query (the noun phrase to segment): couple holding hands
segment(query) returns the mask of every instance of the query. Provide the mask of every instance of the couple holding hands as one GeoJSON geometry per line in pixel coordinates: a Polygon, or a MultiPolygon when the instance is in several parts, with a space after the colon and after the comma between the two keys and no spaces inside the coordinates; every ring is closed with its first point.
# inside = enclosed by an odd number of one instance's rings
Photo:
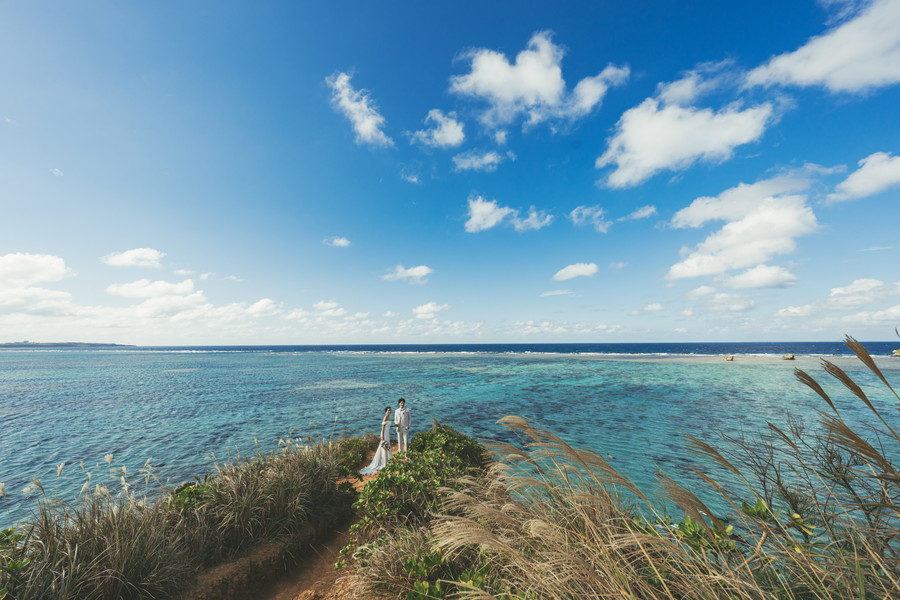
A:
{"type": "Polygon", "coordinates": [[[385,466],[392,455],[390,437],[390,426],[397,427],[398,452],[405,452],[407,448],[411,418],[410,411],[406,406],[405,398],[400,398],[392,423],[391,416],[391,407],[386,407],[383,419],[381,423],[380,444],[370,465],[362,469],[360,473],[364,475],[374,474],[385,466]]]}

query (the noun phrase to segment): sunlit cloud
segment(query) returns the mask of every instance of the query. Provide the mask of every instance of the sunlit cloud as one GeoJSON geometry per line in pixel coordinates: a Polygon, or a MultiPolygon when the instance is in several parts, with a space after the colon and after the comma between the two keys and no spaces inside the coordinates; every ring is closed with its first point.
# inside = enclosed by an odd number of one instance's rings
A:
{"type": "Polygon", "coordinates": [[[356,90],[350,85],[351,76],[344,72],[340,72],[326,78],[326,83],[332,90],[332,101],[334,105],[351,123],[356,135],[357,144],[367,144],[375,146],[393,146],[394,142],[382,130],[386,120],[378,111],[374,103],[366,90],[356,90]]]}
{"type": "Polygon", "coordinates": [[[556,281],[562,281],[578,277],[587,277],[595,275],[598,271],[598,266],[594,263],[577,263],[566,266],[553,275],[552,279],[556,281]]]}
{"type": "Polygon", "coordinates": [[[121,252],[115,252],[102,257],[102,262],[110,266],[127,267],[136,267],[161,268],[161,259],[167,255],[159,250],[149,248],[137,248],[121,252]]]}

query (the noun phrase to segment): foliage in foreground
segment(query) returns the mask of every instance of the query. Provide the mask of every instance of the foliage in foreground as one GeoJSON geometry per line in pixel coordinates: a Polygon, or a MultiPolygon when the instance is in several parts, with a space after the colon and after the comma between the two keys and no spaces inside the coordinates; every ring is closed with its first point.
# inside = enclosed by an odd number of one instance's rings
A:
{"type": "MultiPolygon", "coordinates": [[[[675,524],[658,512],[638,488],[595,453],[572,448],[556,436],[513,416],[503,419],[504,424],[522,434],[527,446],[497,445],[493,451],[498,460],[484,478],[468,478],[460,491],[448,490],[447,513],[433,524],[434,548],[451,561],[475,554],[486,564],[487,586],[475,586],[462,595],[474,598],[652,598],[811,599],[900,597],[900,474],[891,455],[900,445],[900,438],[889,422],[896,421],[895,405],[887,416],[875,407],[862,389],[838,366],[824,360],[824,369],[850,391],[869,413],[872,423],[864,432],[852,430],[825,389],[804,371],[796,371],[797,378],[820,395],[829,409],[820,413],[820,429],[811,432],[796,428],[784,431],[772,425],[774,441],[752,443],[740,439],[729,453],[692,438],[695,451],[744,481],[743,502],[706,474],[699,474],[732,508],[731,522],[716,517],[692,491],[662,474],[658,475],[669,499],[685,512],[683,522],[675,524]]],[[[863,347],[850,337],[848,345],[894,397],[900,398],[863,347]]]]}
{"type": "MultiPolygon", "coordinates": [[[[356,578],[365,592],[376,597],[398,597],[423,598],[440,597],[457,587],[449,581],[481,582],[481,575],[468,559],[447,562],[441,553],[431,550],[430,524],[435,515],[442,510],[447,488],[455,487],[464,476],[482,474],[488,463],[485,447],[449,426],[436,423],[428,430],[417,434],[411,441],[407,452],[395,455],[377,477],[366,484],[354,505],[359,520],[351,529],[351,540],[341,553],[353,559],[356,578]]],[[[344,566],[346,558],[338,563],[344,566]]]]}
{"type": "Polygon", "coordinates": [[[219,466],[213,476],[180,487],[168,496],[151,501],[131,488],[123,472],[118,478],[124,489],[115,495],[102,485],[88,490],[75,502],[68,504],[46,497],[39,503],[35,517],[17,530],[0,531],[0,598],[31,599],[119,599],[168,597],[184,586],[199,568],[238,555],[264,540],[308,530],[312,522],[330,522],[349,512],[351,496],[340,489],[336,482],[349,463],[367,452],[366,443],[353,440],[302,446],[289,439],[281,451],[219,466]]]}
{"type": "MultiPolygon", "coordinates": [[[[730,439],[723,450],[696,439],[688,440],[697,453],[743,482],[741,490],[727,490],[710,476],[697,472],[731,509],[727,518],[715,516],[693,491],[662,474],[657,475],[669,499],[683,511],[682,521],[674,522],[633,483],[597,454],[571,447],[560,438],[513,416],[501,421],[521,436],[522,445],[493,444],[493,461],[483,469],[470,471],[428,497],[429,515],[406,518],[408,507],[402,500],[421,480],[385,480],[369,490],[364,511],[372,518],[367,530],[372,541],[355,550],[354,576],[360,590],[372,597],[423,600],[428,597],[510,600],[598,598],[661,599],[772,599],[803,600],[900,597],[900,476],[893,456],[900,447],[900,437],[892,427],[898,405],[887,415],[873,405],[863,390],[840,367],[824,360],[824,369],[852,394],[871,418],[871,426],[852,429],[825,389],[804,371],[796,371],[797,378],[820,395],[827,405],[816,430],[772,428],[771,440],[730,439]]],[[[864,348],[850,337],[848,345],[894,397],[900,399],[864,348]]],[[[431,462],[453,462],[453,452],[445,452],[431,462]]],[[[408,466],[391,465],[399,475],[408,466]]]]}

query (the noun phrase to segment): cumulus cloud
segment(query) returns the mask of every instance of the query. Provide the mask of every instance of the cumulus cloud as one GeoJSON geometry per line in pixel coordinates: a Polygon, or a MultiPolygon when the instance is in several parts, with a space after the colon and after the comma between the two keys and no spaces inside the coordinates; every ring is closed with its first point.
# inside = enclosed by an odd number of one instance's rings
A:
{"type": "Polygon", "coordinates": [[[456,155],[452,158],[455,171],[461,171],[472,170],[477,171],[492,172],[496,171],[500,163],[504,160],[503,156],[495,151],[480,152],[473,150],[456,155]]]}
{"type": "Polygon", "coordinates": [[[333,237],[327,238],[323,240],[323,244],[334,247],[338,247],[343,248],[351,246],[351,242],[347,237],[334,236],[333,237]]]}
{"type": "Polygon", "coordinates": [[[130,283],[120,284],[113,284],[107,287],[107,292],[111,294],[132,298],[148,298],[172,295],[185,295],[194,292],[194,282],[190,278],[178,283],[172,283],[165,281],[152,281],[149,279],[141,279],[130,283]]]}
{"type": "Polygon", "coordinates": [[[725,279],[724,284],[728,287],[735,289],[760,288],[781,288],[793,285],[796,281],[796,276],[783,267],[761,264],[747,270],[737,275],[725,279]]]}
{"type": "Polygon", "coordinates": [[[815,309],[814,305],[810,304],[805,305],[791,306],[785,307],[776,311],[775,316],[778,317],[803,317],[808,316],[814,313],[815,309]]]}
{"type": "Polygon", "coordinates": [[[54,255],[21,253],[0,254],[0,288],[11,287],[24,287],[37,283],[58,281],[71,275],[71,271],[67,268],[63,259],[54,255]]]}
{"type": "Polygon", "coordinates": [[[550,225],[554,220],[554,216],[547,211],[537,210],[533,206],[529,208],[527,217],[521,218],[517,214],[511,217],[512,222],[515,230],[519,232],[538,230],[550,225]]]}
{"type": "Polygon", "coordinates": [[[518,210],[508,207],[501,206],[494,200],[489,201],[480,196],[469,197],[468,204],[469,217],[465,225],[465,231],[474,233],[486,230],[496,226],[505,221],[511,222],[516,231],[522,232],[538,230],[551,224],[555,218],[548,211],[538,210],[534,207],[530,207],[526,217],[521,217],[518,210]]]}
{"type": "Polygon", "coordinates": [[[355,90],[350,83],[351,76],[344,72],[340,72],[326,78],[326,83],[332,90],[332,101],[334,105],[351,123],[356,135],[357,144],[369,144],[375,146],[393,146],[394,142],[381,130],[385,123],[385,119],[377,110],[374,103],[366,90],[355,90]]]}
{"type": "Polygon", "coordinates": [[[548,32],[537,32],[530,39],[526,49],[520,52],[512,63],[501,53],[487,49],[474,49],[465,56],[470,62],[470,73],[451,77],[450,91],[458,94],[485,100],[489,106],[481,115],[482,122],[490,128],[513,122],[523,114],[529,124],[534,124],[554,118],[573,119],[586,115],[600,105],[609,88],[624,83],[629,77],[629,68],[610,65],[595,76],[585,78],[578,82],[572,92],[568,92],[562,74],[561,62],[564,54],[563,49],[554,44],[548,32]]]}
{"type": "Polygon", "coordinates": [[[900,4],[895,0],[875,0],[862,9],[857,16],[810,40],[798,49],[775,57],[765,64],[749,72],[746,77],[747,84],[769,86],[777,84],[805,86],[822,86],[833,92],[859,92],[900,82],[900,4]]]}
{"type": "Polygon", "coordinates": [[[606,212],[601,206],[578,206],[569,213],[569,217],[573,224],[577,226],[588,224],[592,225],[597,232],[606,233],[612,225],[612,222],[606,219],[606,212]]]}
{"type": "Polygon", "coordinates": [[[461,145],[465,139],[464,128],[463,124],[456,119],[456,113],[452,112],[445,114],[437,109],[431,109],[425,120],[426,124],[430,123],[434,126],[429,129],[416,131],[411,136],[413,141],[418,142],[430,147],[439,148],[455,147],[461,145]]]}
{"type": "Polygon", "coordinates": [[[515,213],[515,209],[500,206],[497,202],[493,200],[489,201],[480,196],[468,199],[469,217],[465,225],[465,231],[472,233],[483,231],[492,228],[500,223],[508,216],[515,213]]]}
{"type": "Polygon", "coordinates": [[[594,263],[577,263],[566,266],[553,275],[552,279],[556,281],[562,281],[583,276],[594,276],[598,271],[598,266],[594,263]]]}
{"type": "Polygon", "coordinates": [[[432,301],[414,308],[411,310],[416,319],[435,319],[439,313],[450,308],[450,304],[444,304],[440,305],[432,301]]]}
{"type": "Polygon", "coordinates": [[[137,248],[121,252],[115,252],[102,257],[102,262],[111,266],[161,268],[161,259],[167,255],[159,250],[148,248],[137,248]]]}
{"type": "Polygon", "coordinates": [[[407,269],[401,265],[397,265],[393,271],[382,276],[382,279],[390,281],[395,280],[406,280],[411,284],[421,284],[427,282],[427,276],[435,271],[426,265],[421,265],[413,267],[407,269]]]}
{"type": "Polygon", "coordinates": [[[618,219],[618,221],[637,220],[648,218],[656,214],[657,210],[655,206],[651,205],[647,205],[637,209],[631,213],[618,219]]]}
{"type": "Polygon", "coordinates": [[[855,280],[846,286],[832,288],[826,301],[826,307],[833,309],[842,310],[851,309],[883,300],[891,295],[896,295],[900,290],[900,284],[889,285],[880,280],[871,278],[861,278],[855,280]]]}
{"type": "Polygon", "coordinates": [[[699,227],[711,221],[736,221],[749,215],[757,208],[760,201],[767,198],[799,193],[807,191],[813,182],[810,177],[803,169],[783,174],[751,184],[741,183],[737,186],[729,189],[714,197],[698,197],[687,207],[678,211],[672,219],[672,225],[676,228],[692,228],[699,227]]]}
{"type": "Polygon", "coordinates": [[[529,336],[536,335],[544,336],[555,335],[568,337],[575,336],[595,336],[599,334],[617,334],[623,331],[622,325],[612,325],[600,322],[579,322],[540,320],[523,320],[514,323],[510,333],[529,336]]]}
{"type": "MultiPolygon", "coordinates": [[[[816,231],[819,226],[805,195],[794,193],[809,188],[810,179],[798,173],[779,176],[750,185],[743,184],[725,191],[717,197],[700,197],[675,215],[671,223],[676,228],[699,227],[710,221],[727,221],[720,230],[711,234],[693,249],[682,248],[683,259],[669,269],[667,279],[678,279],[721,274],[733,269],[745,269],[766,263],[776,256],[796,251],[796,238],[816,231]]],[[[764,272],[771,278],[774,273],[769,267],[737,281],[761,280],[764,272]]]]}
{"type": "Polygon", "coordinates": [[[768,103],[746,108],[734,104],[717,111],[711,109],[667,104],[656,98],[649,98],[639,105],[626,111],[619,120],[607,149],[596,161],[597,169],[615,164],[615,170],[606,177],[606,185],[613,188],[623,188],[637,185],[660,171],[685,169],[697,162],[720,163],[730,158],[737,147],[758,140],[774,116],[774,107],[768,103]]]}
{"type": "Polygon", "coordinates": [[[332,301],[326,301],[322,300],[315,303],[313,307],[316,312],[316,316],[323,317],[343,317],[347,312],[345,308],[339,306],[338,302],[332,301]]]}
{"type": "Polygon", "coordinates": [[[828,200],[834,202],[862,198],[874,195],[900,184],[900,156],[893,156],[889,153],[883,152],[876,152],[858,161],[859,168],[837,185],[834,193],[828,195],[828,200]]]}

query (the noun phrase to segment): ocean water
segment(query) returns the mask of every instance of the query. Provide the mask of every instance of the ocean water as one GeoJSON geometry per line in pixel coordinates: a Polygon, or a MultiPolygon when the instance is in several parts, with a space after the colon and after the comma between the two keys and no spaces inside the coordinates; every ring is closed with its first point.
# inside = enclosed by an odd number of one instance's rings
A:
{"type": "MultiPolygon", "coordinates": [[[[112,467],[125,467],[132,477],[149,458],[165,483],[174,484],[211,471],[213,454],[220,458],[276,449],[280,438],[293,433],[323,439],[377,432],[385,405],[394,407],[402,395],[413,413],[413,431],[424,429],[436,418],[480,439],[508,439],[508,433],[495,422],[504,415],[517,414],[552,430],[573,445],[597,451],[652,495],[656,487],[654,474],[660,470],[692,484],[701,482],[690,470],[709,466],[686,450],[685,434],[717,442],[720,434],[765,436],[767,422],[785,425],[791,418],[813,425],[824,404],[818,396],[795,380],[793,369],[800,366],[815,375],[835,397],[851,422],[866,420],[866,410],[820,368],[817,356],[834,357],[865,389],[891,420],[899,417],[895,399],[839,344],[592,344],[565,345],[122,348],[46,350],[0,349],[0,479],[8,494],[0,500],[0,526],[25,519],[34,506],[34,495],[22,492],[37,477],[49,494],[70,500],[81,488],[89,470],[93,483],[119,489],[102,457],[113,454],[112,467]],[[799,354],[796,361],[778,360],[786,352],[799,354]],[[737,354],[735,362],[721,361],[721,354],[737,354]]],[[[890,379],[900,387],[900,359],[885,357],[898,343],[867,343],[890,379]]]]}

